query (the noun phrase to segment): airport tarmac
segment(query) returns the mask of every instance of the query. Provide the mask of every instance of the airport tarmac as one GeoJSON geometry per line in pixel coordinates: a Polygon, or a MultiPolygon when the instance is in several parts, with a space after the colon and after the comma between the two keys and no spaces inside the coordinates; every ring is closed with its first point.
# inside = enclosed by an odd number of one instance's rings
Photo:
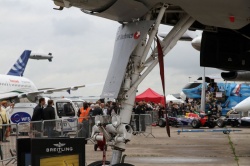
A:
{"type": "MultiPolygon", "coordinates": [[[[180,128],[171,127],[171,138],[168,137],[165,128],[153,127],[153,134],[155,138],[150,136],[146,138],[145,136],[141,135],[134,136],[131,142],[127,144],[127,149],[125,153],[127,155],[125,162],[139,166],[149,166],[153,165],[160,166],[210,166],[214,165],[219,166],[250,166],[250,128],[232,128],[242,130],[239,132],[231,132],[229,135],[221,133],[202,132],[190,133],[181,133],[179,136],[176,131],[180,128]]],[[[94,152],[93,144],[89,143],[86,146],[86,160],[88,164],[94,161],[102,160],[102,152],[99,150],[94,152]]],[[[111,159],[111,150],[109,146],[107,153],[107,159],[111,159]]]]}

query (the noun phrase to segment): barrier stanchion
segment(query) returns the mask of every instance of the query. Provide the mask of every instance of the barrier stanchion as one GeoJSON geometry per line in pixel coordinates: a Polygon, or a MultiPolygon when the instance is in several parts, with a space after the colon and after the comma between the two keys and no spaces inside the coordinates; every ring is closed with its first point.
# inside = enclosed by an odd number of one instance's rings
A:
{"type": "Polygon", "coordinates": [[[3,165],[15,164],[16,162],[16,145],[17,133],[13,133],[11,134],[13,128],[17,129],[17,125],[15,124],[2,124],[4,125],[0,125],[1,137],[1,141],[2,139],[0,146],[0,158],[3,165]]]}
{"type": "Polygon", "coordinates": [[[142,134],[146,137],[150,136],[150,135],[155,138],[155,137],[152,132],[152,118],[151,114],[132,114],[131,123],[131,125],[134,130],[134,134],[142,134]]]}

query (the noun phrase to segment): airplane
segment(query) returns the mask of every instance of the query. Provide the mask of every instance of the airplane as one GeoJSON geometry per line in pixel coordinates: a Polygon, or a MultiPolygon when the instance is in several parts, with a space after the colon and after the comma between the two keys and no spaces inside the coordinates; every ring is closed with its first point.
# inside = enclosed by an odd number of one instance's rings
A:
{"type": "MultiPolygon", "coordinates": [[[[0,100],[8,100],[16,102],[19,102],[19,99],[27,97],[31,102],[36,102],[38,98],[39,95],[44,94],[50,94],[54,92],[66,91],[70,93],[71,90],[76,90],[79,88],[85,87],[85,85],[76,86],[59,88],[51,88],[37,89],[37,88],[33,82],[27,78],[22,77],[27,64],[29,59],[31,55],[31,51],[29,50],[25,50],[7,74],[7,75],[0,74],[0,100]]],[[[49,57],[51,58],[52,57],[49,53],[49,57]]],[[[43,55],[39,56],[43,58],[43,55]]],[[[34,54],[37,55],[39,54],[34,54]]],[[[46,58],[45,56],[44,59],[46,58]]]]}
{"type": "Polygon", "coordinates": [[[51,94],[55,92],[66,91],[70,90],[75,91],[73,90],[78,90],[78,88],[82,88],[86,86],[85,85],[73,86],[69,87],[55,88],[50,88],[38,89],[32,81],[27,78],[17,76],[13,76],[5,75],[0,74],[0,100],[8,100],[12,101],[16,103],[20,101],[18,100],[21,98],[26,98],[30,101],[32,102],[36,102],[38,98],[36,98],[40,95],[45,94],[51,94]]]}
{"type": "MultiPolygon", "coordinates": [[[[249,38],[250,34],[249,10],[250,4],[250,0],[240,0],[227,2],[229,0],[205,0],[201,1],[197,0],[110,0],[103,1],[95,0],[81,1],[77,0],[53,0],[54,4],[59,7],[54,9],[62,11],[65,8],[76,7],[80,9],[83,13],[108,19],[121,23],[121,26],[118,28],[112,60],[102,94],[102,98],[115,98],[121,105],[120,114],[112,117],[112,123],[102,128],[97,120],[97,125],[93,127],[92,138],[97,141],[102,141],[105,136],[108,144],[112,146],[112,157],[110,164],[115,165],[120,163],[122,154],[126,149],[126,145],[131,139],[133,130],[130,125],[131,116],[136,94],[137,88],[144,79],[153,69],[159,62],[160,66],[160,73],[164,92],[165,90],[163,57],[167,55],[181,37],[188,29],[193,30],[202,30],[201,46],[200,51],[200,66],[218,68],[228,71],[234,71],[243,70],[250,71],[250,57],[249,59],[250,42],[249,38]],[[159,40],[157,36],[158,30],[160,24],[169,25],[173,28],[164,39],[159,40]],[[150,48],[156,43],[154,49],[150,48]],[[105,133],[101,136],[100,132],[105,133]]],[[[166,128],[168,136],[170,136],[170,131],[168,123],[168,119],[166,116],[166,128]]],[[[101,161],[99,165],[103,165],[101,161]]]]}
{"type": "Polygon", "coordinates": [[[24,50],[20,57],[18,58],[16,62],[12,67],[7,74],[7,75],[18,76],[23,76],[23,74],[24,72],[29,59],[38,59],[36,60],[43,59],[47,59],[51,62],[53,57],[51,53],[48,54],[50,55],[34,54],[29,50],[24,50]]]}
{"type": "Polygon", "coordinates": [[[30,59],[43,60],[47,59],[49,62],[53,62],[52,61],[53,58],[52,53],[47,54],[49,55],[37,54],[33,54],[33,52],[30,56],[30,59]]]}

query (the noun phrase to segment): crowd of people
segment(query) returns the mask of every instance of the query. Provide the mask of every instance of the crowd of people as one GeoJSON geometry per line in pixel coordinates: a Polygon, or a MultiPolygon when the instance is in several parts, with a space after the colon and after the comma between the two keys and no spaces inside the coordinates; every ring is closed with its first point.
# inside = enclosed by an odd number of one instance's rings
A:
{"type": "MultiPolygon", "coordinates": [[[[160,103],[148,102],[144,101],[136,102],[132,110],[134,115],[138,115],[145,114],[149,112],[154,112],[157,116],[158,119],[166,117],[163,115],[168,113],[168,116],[177,117],[177,116],[186,115],[186,113],[200,113],[200,102],[198,99],[197,101],[193,101],[181,103],[175,103],[171,101],[165,105],[160,103]]],[[[117,114],[119,114],[120,110],[120,105],[115,102],[109,101],[105,103],[100,100],[94,103],[90,103],[84,102],[83,106],[79,108],[78,112],[75,112],[79,118],[78,122],[86,125],[87,127],[87,122],[89,119],[89,117],[94,117],[98,115],[104,115],[111,116],[117,114]]],[[[35,108],[32,116],[31,121],[36,122],[34,121],[51,120],[55,120],[55,115],[54,100],[48,100],[48,103],[45,103],[45,98],[40,98],[38,104],[35,108]],[[46,104],[48,105],[45,107],[46,104]]],[[[14,105],[6,101],[2,101],[0,109],[0,124],[10,124],[9,115],[12,113],[14,105]]],[[[216,104],[216,102],[208,103],[208,110],[212,112],[212,114],[216,115],[220,114],[221,108],[220,104],[216,104]]],[[[145,125],[142,125],[145,123],[142,117],[139,123],[139,116],[134,116],[135,124],[135,131],[145,131],[145,125]],[[141,127],[139,130],[139,125],[141,127]]],[[[2,142],[9,141],[6,138],[6,132],[7,128],[4,126],[0,126],[0,138],[2,142]]],[[[45,129],[50,137],[53,129],[56,124],[51,122],[47,127],[45,125],[45,129]]],[[[36,128],[38,131],[41,127],[41,124],[37,123],[38,124],[33,124],[33,128],[36,128]]]]}
{"type": "Polygon", "coordinates": [[[135,103],[133,110],[134,113],[137,114],[144,114],[148,111],[152,111],[156,113],[157,113],[158,118],[164,118],[164,114],[167,113],[168,115],[169,116],[174,117],[181,116],[185,116],[187,112],[188,113],[196,113],[198,114],[202,112],[203,113],[209,113],[213,115],[215,115],[219,117],[221,114],[222,106],[221,108],[221,103],[216,103],[215,101],[206,104],[206,110],[200,110],[200,100],[195,101],[194,99],[193,101],[187,102],[189,101],[185,101],[182,103],[175,103],[171,101],[170,102],[166,104],[166,106],[160,103],[148,102],[142,101],[135,103]]]}

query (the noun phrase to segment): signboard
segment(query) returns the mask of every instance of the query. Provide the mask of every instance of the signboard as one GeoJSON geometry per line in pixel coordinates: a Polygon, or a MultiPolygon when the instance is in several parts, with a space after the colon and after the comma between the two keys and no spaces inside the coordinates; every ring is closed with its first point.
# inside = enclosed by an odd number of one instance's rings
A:
{"type": "Polygon", "coordinates": [[[17,166],[30,166],[31,164],[31,155],[30,140],[32,139],[28,138],[20,138],[18,139],[17,140],[17,166]]]}
{"type": "Polygon", "coordinates": [[[85,165],[85,144],[88,142],[83,138],[33,138],[31,139],[18,139],[18,166],[52,166],[59,165],[57,166],[64,165],[85,165]],[[21,144],[24,143],[25,141],[25,144],[21,144]]]}
{"type": "Polygon", "coordinates": [[[44,166],[65,165],[85,165],[85,148],[86,140],[83,138],[54,138],[50,139],[31,139],[31,147],[32,161],[32,165],[37,166],[44,166]]]}
{"type": "Polygon", "coordinates": [[[10,118],[10,120],[14,123],[29,122],[31,121],[31,118],[30,114],[29,114],[25,112],[16,112],[18,113],[14,113],[10,118]]]}
{"type": "Polygon", "coordinates": [[[223,97],[222,92],[216,92],[216,98],[222,98],[223,97]]]}

